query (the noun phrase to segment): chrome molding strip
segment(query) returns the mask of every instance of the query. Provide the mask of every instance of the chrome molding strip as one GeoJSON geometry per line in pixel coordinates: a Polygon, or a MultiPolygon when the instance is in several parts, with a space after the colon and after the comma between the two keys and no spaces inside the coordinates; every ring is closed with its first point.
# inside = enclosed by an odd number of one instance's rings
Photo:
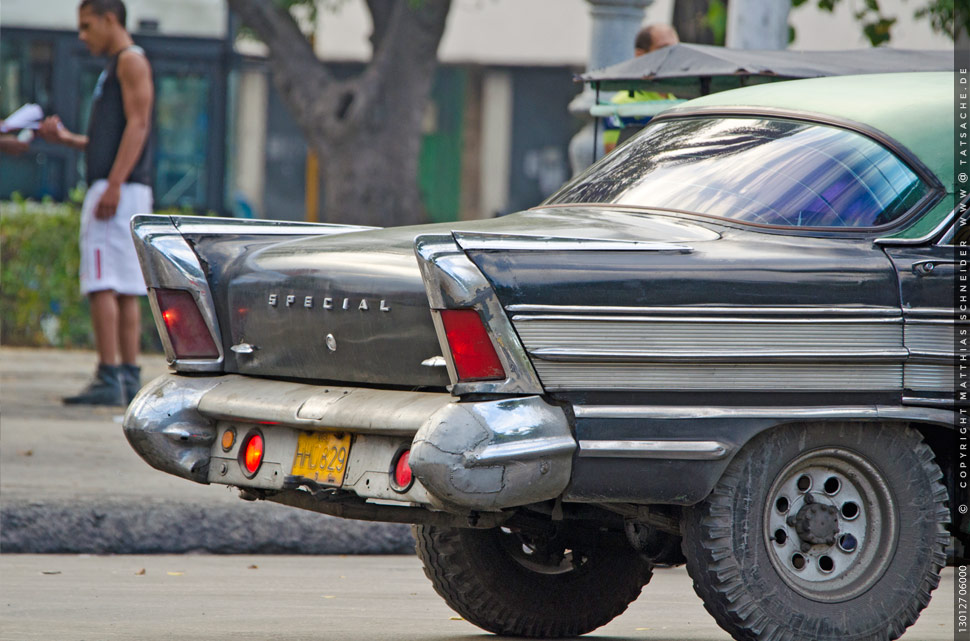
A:
{"type": "Polygon", "coordinates": [[[160,215],[137,215],[132,218],[131,227],[136,249],[146,284],[150,289],[149,299],[157,329],[169,362],[179,371],[192,372],[212,372],[221,371],[224,360],[223,346],[212,293],[198,257],[176,227],[171,217],[160,215]],[[168,288],[189,291],[193,297],[218,351],[217,359],[177,359],[155,297],[151,291],[155,288],[168,288]]]}
{"type": "Polygon", "coordinates": [[[934,406],[947,407],[956,405],[954,399],[931,398],[908,396],[903,396],[902,401],[905,404],[927,405],[934,406]]]}
{"type": "Polygon", "coordinates": [[[814,408],[798,407],[747,407],[725,406],[702,407],[690,406],[595,405],[573,405],[573,411],[576,419],[761,419],[765,418],[801,420],[822,419],[884,419],[925,421],[953,426],[954,411],[930,408],[880,405],[832,406],[814,408]]]}
{"type": "Polygon", "coordinates": [[[965,209],[969,199],[965,199],[959,204],[948,214],[943,219],[933,230],[921,237],[913,239],[899,238],[881,238],[874,241],[878,245],[909,245],[922,244],[928,242],[940,233],[943,229],[952,224],[951,228],[947,232],[940,240],[939,244],[945,245],[951,242],[955,232],[956,226],[956,216],[961,207],[965,209]]]}
{"type": "Polygon", "coordinates": [[[955,379],[955,370],[953,358],[943,359],[941,364],[931,363],[907,363],[904,369],[903,389],[919,392],[953,392],[955,379]]]}
{"type": "Polygon", "coordinates": [[[623,362],[646,363],[807,363],[834,362],[897,363],[905,359],[909,354],[908,350],[826,351],[803,352],[770,350],[736,352],[700,351],[682,351],[678,350],[649,352],[601,350],[575,350],[556,348],[541,348],[528,351],[533,357],[550,362],[623,362]]]}
{"type": "Polygon", "coordinates": [[[693,248],[688,245],[648,241],[543,236],[474,232],[454,232],[454,239],[463,250],[519,250],[537,251],[545,250],[568,251],[615,251],[622,250],[635,251],[668,252],[688,254],[693,252],[693,248]]]}
{"type": "Polygon", "coordinates": [[[745,391],[760,392],[795,391],[829,391],[833,389],[848,391],[897,391],[903,388],[903,363],[846,363],[782,364],[760,363],[756,364],[718,363],[562,363],[537,360],[535,367],[546,389],[552,391],[586,390],[649,391],[745,391]]]}
{"type": "Polygon", "coordinates": [[[415,251],[427,294],[436,331],[452,384],[451,391],[454,395],[477,393],[539,394],[544,391],[537,374],[509,319],[491,286],[484,276],[458,245],[451,234],[426,234],[415,238],[415,251]],[[440,316],[441,309],[476,308],[489,330],[492,342],[506,374],[506,380],[459,383],[456,370],[440,316]]]}
{"type": "Polygon", "coordinates": [[[922,362],[940,362],[948,364],[952,367],[954,362],[955,352],[909,349],[909,362],[917,361],[922,362]]]}
{"type": "Polygon", "coordinates": [[[609,322],[650,323],[716,323],[720,324],[735,323],[795,325],[815,325],[819,323],[888,324],[899,324],[902,320],[902,316],[869,318],[765,318],[736,316],[730,317],[700,316],[623,316],[577,315],[525,315],[517,314],[512,317],[513,322],[521,322],[525,323],[541,321],[609,322]]]}
{"type": "Polygon", "coordinates": [[[715,441],[678,441],[656,440],[645,441],[635,440],[580,440],[578,456],[584,458],[598,458],[602,457],[615,458],[705,460],[719,460],[727,456],[733,449],[730,445],[715,441]]]}
{"type": "Polygon", "coordinates": [[[783,315],[843,316],[902,317],[901,310],[895,307],[851,307],[847,308],[837,307],[832,308],[820,307],[727,307],[705,306],[654,307],[614,306],[545,305],[515,304],[506,308],[509,313],[530,313],[560,315],[581,314],[598,315],[602,314],[639,315],[645,316],[673,314],[691,318],[697,315],[733,315],[737,317],[783,315]]]}
{"type": "Polygon", "coordinates": [[[908,322],[913,317],[919,318],[917,317],[928,316],[932,317],[939,316],[950,317],[954,316],[955,312],[954,308],[911,308],[904,310],[904,317],[908,322]]]}
{"type": "Polygon", "coordinates": [[[513,463],[544,457],[565,454],[571,454],[576,448],[576,442],[572,436],[547,436],[534,438],[526,441],[515,441],[504,443],[490,444],[479,450],[469,451],[464,454],[463,460],[465,467],[486,466],[504,462],[513,463]]]}
{"type": "Polygon", "coordinates": [[[906,318],[905,323],[909,325],[939,325],[970,324],[970,321],[962,320],[958,322],[953,318],[906,318]]]}
{"type": "Polygon", "coordinates": [[[374,227],[325,223],[316,223],[254,219],[227,218],[196,216],[178,216],[171,219],[175,227],[183,233],[210,235],[223,234],[241,234],[250,233],[262,235],[329,235],[379,229],[374,227]]]}

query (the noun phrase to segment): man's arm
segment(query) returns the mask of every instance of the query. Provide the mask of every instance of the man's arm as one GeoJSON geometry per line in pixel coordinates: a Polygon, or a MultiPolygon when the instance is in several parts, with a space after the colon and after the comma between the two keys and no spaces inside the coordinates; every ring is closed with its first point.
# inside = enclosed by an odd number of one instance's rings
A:
{"type": "Polygon", "coordinates": [[[57,114],[44,119],[37,131],[37,135],[46,141],[61,144],[75,149],[82,150],[87,146],[88,140],[88,136],[73,133],[68,130],[62,123],[57,114]]]}
{"type": "Polygon", "coordinates": [[[117,74],[121,89],[123,105],[127,123],[122,135],[118,150],[107,179],[108,185],[98,204],[96,216],[104,220],[113,216],[120,200],[120,187],[129,177],[142,152],[150,132],[151,116],[154,93],[150,66],[144,55],[131,51],[120,54],[117,66],[117,74]]]}

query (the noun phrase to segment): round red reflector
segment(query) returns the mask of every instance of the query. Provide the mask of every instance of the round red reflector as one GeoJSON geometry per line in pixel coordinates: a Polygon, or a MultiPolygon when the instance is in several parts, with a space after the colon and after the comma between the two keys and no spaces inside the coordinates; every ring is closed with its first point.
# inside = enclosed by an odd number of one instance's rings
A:
{"type": "Polygon", "coordinates": [[[410,488],[413,478],[412,472],[409,463],[409,450],[404,450],[398,457],[394,467],[394,481],[395,489],[401,491],[405,491],[410,488]]]}
{"type": "Polygon", "coordinates": [[[253,433],[247,440],[245,445],[243,462],[245,470],[248,475],[252,476],[256,474],[261,464],[264,451],[264,444],[263,437],[258,433],[253,433]]]}

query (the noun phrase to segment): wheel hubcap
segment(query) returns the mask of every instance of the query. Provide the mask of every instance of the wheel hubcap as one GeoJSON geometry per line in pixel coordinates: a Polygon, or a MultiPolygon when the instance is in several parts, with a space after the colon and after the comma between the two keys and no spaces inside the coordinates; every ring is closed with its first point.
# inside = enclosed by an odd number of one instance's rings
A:
{"type": "Polygon", "coordinates": [[[889,563],[897,536],[896,511],[892,496],[882,476],[866,459],[852,452],[832,448],[810,451],[796,458],[778,474],[768,493],[764,515],[765,543],[773,566],[783,580],[800,594],[817,601],[845,601],[866,590],[882,575],[889,563]]]}

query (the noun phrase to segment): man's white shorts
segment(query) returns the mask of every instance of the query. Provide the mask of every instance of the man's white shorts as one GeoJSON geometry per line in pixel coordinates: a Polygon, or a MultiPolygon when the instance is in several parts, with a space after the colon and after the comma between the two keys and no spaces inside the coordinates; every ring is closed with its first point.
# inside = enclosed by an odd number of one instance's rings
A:
{"type": "Polygon", "coordinates": [[[107,185],[107,181],[102,179],[94,182],[89,188],[82,204],[80,234],[80,285],[82,294],[105,290],[111,290],[124,295],[145,295],[147,291],[143,278],[130,230],[130,220],[136,213],[152,213],[153,200],[151,187],[136,183],[126,183],[121,186],[120,202],[115,215],[105,221],[95,217],[96,206],[107,185]]]}

